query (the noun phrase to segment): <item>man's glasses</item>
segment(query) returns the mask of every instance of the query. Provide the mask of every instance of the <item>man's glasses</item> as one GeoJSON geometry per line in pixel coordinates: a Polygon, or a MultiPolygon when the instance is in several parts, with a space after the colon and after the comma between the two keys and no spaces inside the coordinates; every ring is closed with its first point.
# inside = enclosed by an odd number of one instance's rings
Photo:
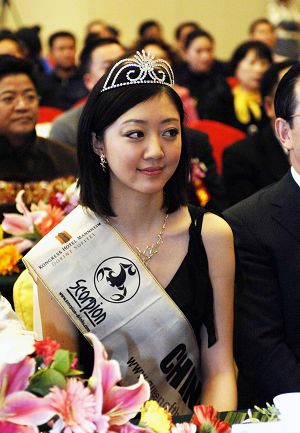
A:
{"type": "Polygon", "coordinates": [[[19,100],[20,97],[24,103],[29,106],[31,106],[36,105],[39,101],[39,96],[34,92],[28,92],[28,93],[21,95],[22,94],[10,95],[6,95],[0,96],[0,104],[4,106],[11,107],[16,106],[19,100]]]}

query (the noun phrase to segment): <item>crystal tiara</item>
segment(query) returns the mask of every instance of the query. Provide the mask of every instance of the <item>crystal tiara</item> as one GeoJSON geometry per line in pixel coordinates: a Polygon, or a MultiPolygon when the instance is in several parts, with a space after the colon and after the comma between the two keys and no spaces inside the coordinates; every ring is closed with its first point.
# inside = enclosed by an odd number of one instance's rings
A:
{"type": "Polygon", "coordinates": [[[142,50],[142,52],[137,51],[133,58],[126,58],[119,61],[113,66],[108,75],[101,91],[102,92],[124,86],[140,84],[157,84],[166,85],[172,87],[174,86],[174,75],[171,66],[164,59],[157,59],[152,55],[142,50]]]}

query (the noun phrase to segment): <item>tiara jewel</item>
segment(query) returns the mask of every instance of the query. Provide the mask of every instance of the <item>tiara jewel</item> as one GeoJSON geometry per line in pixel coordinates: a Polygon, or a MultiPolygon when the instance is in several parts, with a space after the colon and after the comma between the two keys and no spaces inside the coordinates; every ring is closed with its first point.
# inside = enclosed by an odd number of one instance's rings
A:
{"type": "Polygon", "coordinates": [[[123,86],[138,84],[160,84],[172,87],[174,86],[174,75],[171,67],[164,59],[157,59],[152,55],[142,50],[142,52],[137,51],[133,58],[126,58],[119,61],[113,66],[108,75],[101,91],[102,92],[123,86]]]}

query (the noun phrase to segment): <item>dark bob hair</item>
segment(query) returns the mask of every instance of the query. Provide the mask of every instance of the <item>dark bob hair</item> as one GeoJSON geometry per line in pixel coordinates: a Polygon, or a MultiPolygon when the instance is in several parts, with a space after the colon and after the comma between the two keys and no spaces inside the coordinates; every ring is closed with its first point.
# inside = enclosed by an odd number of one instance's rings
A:
{"type": "Polygon", "coordinates": [[[254,40],[255,41],[247,41],[239,45],[234,51],[230,61],[230,68],[232,73],[234,74],[237,68],[239,63],[246,57],[249,51],[254,50],[258,58],[267,60],[270,64],[273,62],[272,53],[269,47],[263,42],[254,40]]]}
{"type": "Polygon", "coordinates": [[[104,173],[101,169],[99,157],[94,152],[92,145],[92,133],[96,134],[96,138],[103,139],[105,130],[117,120],[123,114],[138,104],[164,93],[168,95],[176,107],[180,117],[182,144],[181,156],[177,167],[173,175],[167,182],[164,188],[164,199],[163,206],[169,213],[175,211],[182,205],[187,204],[188,163],[187,147],[183,129],[184,112],[181,100],[177,93],[170,86],[158,84],[138,84],[118,87],[101,93],[103,86],[108,75],[109,71],[98,81],[91,93],[81,115],[78,128],[78,152],[79,172],[78,185],[80,189],[80,200],[82,205],[103,216],[116,216],[111,206],[109,194],[110,180],[109,168],[104,173]]]}

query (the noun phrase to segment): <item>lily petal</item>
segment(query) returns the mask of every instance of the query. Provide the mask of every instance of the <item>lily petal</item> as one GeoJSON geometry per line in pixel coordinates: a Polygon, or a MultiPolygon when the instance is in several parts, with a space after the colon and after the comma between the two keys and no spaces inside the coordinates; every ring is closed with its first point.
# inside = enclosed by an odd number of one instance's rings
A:
{"type": "MultiPolygon", "coordinates": [[[[35,351],[34,342],[34,338],[35,336],[33,332],[29,332],[24,330],[21,322],[14,320],[7,320],[0,321],[0,345],[1,349],[0,354],[0,363],[9,364],[15,364],[20,362],[28,355],[35,351]]],[[[26,385],[25,386],[18,389],[24,389],[26,385]]],[[[11,376],[10,372],[7,373],[11,376]]]]}
{"type": "Polygon", "coordinates": [[[11,433],[37,433],[39,432],[38,428],[34,426],[30,427],[26,426],[23,426],[16,424],[8,422],[1,422],[0,420],[0,432],[11,433]]]}
{"type": "Polygon", "coordinates": [[[22,238],[22,237],[15,236],[13,237],[6,238],[0,241],[0,248],[6,245],[15,245],[19,252],[21,253],[26,250],[31,248],[34,244],[35,243],[27,239],[22,238]]]}
{"type": "Polygon", "coordinates": [[[55,411],[51,409],[48,400],[41,397],[38,397],[26,391],[20,391],[9,395],[5,400],[5,404],[0,413],[1,418],[14,423],[18,424],[31,426],[44,424],[48,421],[55,415],[55,411]]]}
{"type": "Polygon", "coordinates": [[[32,219],[20,214],[13,213],[9,214],[5,213],[3,214],[4,218],[2,223],[2,227],[5,232],[16,236],[28,233],[33,233],[33,224],[32,219]]]}
{"type": "Polygon", "coordinates": [[[104,395],[103,412],[111,417],[111,425],[120,425],[124,424],[135,416],[140,409],[143,403],[150,398],[150,387],[148,382],[141,375],[137,384],[126,387],[116,386],[111,389],[108,393],[104,395]],[[116,408],[116,414],[113,413],[114,408],[116,408]]]}
{"type": "Polygon", "coordinates": [[[7,384],[5,392],[6,396],[17,391],[21,391],[25,389],[28,385],[29,381],[29,377],[33,374],[35,366],[35,360],[28,357],[25,357],[21,362],[13,364],[6,364],[2,370],[1,368],[0,375],[0,387],[3,382],[4,377],[8,378],[7,379],[7,384]]]}

